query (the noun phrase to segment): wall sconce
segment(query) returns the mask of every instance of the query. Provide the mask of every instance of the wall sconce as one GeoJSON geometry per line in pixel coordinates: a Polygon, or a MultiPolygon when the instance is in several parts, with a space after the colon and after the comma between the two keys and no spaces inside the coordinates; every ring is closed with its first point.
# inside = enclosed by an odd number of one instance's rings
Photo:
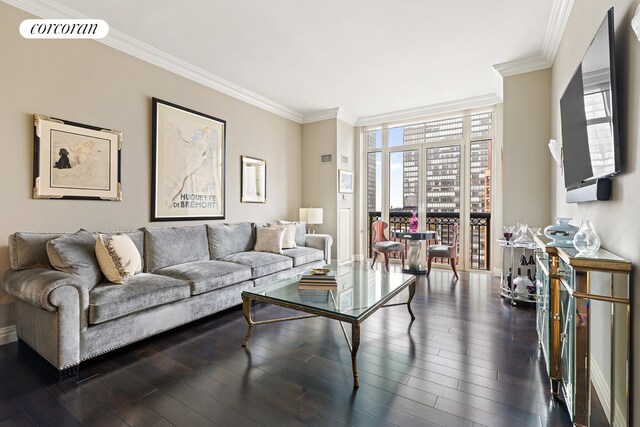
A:
{"type": "Polygon", "coordinates": [[[309,225],[308,232],[311,234],[315,234],[315,229],[318,225],[323,223],[323,208],[299,208],[299,220],[303,221],[309,225]]]}
{"type": "Polygon", "coordinates": [[[632,18],[631,25],[638,39],[640,40],[640,6],[637,7],[634,17],[632,18]]]}

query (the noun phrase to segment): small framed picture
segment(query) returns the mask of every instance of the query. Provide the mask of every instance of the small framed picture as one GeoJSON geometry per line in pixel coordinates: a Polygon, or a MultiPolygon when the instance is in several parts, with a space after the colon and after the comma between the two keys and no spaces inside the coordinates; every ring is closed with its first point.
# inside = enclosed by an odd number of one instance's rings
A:
{"type": "Polygon", "coordinates": [[[206,220],[225,219],[225,149],[226,121],[174,104],[153,97],[152,114],[152,186],[151,221],[206,220]]]}
{"type": "Polygon", "coordinates": [[[266,203],[266,163],[264,160],[246,156],[241,156],[241,203],[266,203]]]}
{"type": "Polygon", "coordinates": [[[345,170],[339,169],[339,193],[353,193],[354,186],[353,177],[353,172],[345,170]]]}
{"type": "Polygon", "coordinates": [[[34,178],[33,199],[84,199],[122,201],[121,182],[121,152],[122,136],[121,132],[35,114],[34,119],[35,132],[34,145],[34,178]]]}

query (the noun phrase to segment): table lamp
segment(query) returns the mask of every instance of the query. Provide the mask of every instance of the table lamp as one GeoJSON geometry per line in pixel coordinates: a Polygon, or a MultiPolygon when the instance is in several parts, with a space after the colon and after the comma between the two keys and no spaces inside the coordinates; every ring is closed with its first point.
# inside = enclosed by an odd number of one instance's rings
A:
{"type": "Polygon", "coordinates": [[[304,222],[309,225],[308,233],[315,234],[315,229],[318,225],[323,223],[323,208],[299,208],[299,220],[304,222]]]}

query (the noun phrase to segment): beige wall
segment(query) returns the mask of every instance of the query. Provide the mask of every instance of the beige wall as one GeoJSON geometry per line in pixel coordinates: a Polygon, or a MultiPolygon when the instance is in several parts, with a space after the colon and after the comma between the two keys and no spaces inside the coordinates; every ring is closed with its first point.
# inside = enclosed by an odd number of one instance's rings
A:
{"type": "Polygon", "coordinates": [[[503,167],[502,194],[503,198],[502,217],[503,224],[514,225],[519,222],[542,227],[550,224],[549,204],[550,172],[551,160],[547,145],[549,140],[550,118],[550,70],[543,70],[504,78],[503,85],[504,100],[502,105],[503,143],[503,167]]]}
{"type": "MultiPolygon", "coordinates": [[[[602,240],[602,247],[630,260],[637,271],[640,264],[640,246],[637,241],[640,236],[640,221],[636,218],[640,208],[638,193],[640,178],[639,124],[640,108],[640,43],[631,30],[630,22],[639,2],[628,0],[613,1],[591,0],[587,2],[575,2],[552,70],[551,81],[552,137],[561,140],[561,127],[559,107],[559,100],[569,80],[610,7],[615,6],[615,25],[616,61],[619,99],[621,147],[623,173],[613,179],[613,197],[611,201],[592,202],[577,204],[566,204],[563,180],[558,168],[553,168],[551,188],[552,194],[551,215],[573,217],[573,223],[579,225],[582,219],[591,219],[602,240]]],[[[635,391],[640,384],[640,369],[636,366],[633,381],[635,391]]],[[[635,343],[639,343],[640,331],[637,314],[635,320],[635,343]]],[[[640,408],[640,393],[636,392],[634,408],[640,408]]],[[[637,313],[640,305],[637,297],[631,311],[637,313]]],[[[635,425],[640,427],[640,417],[636,410],[635,425]]],[[[634,350],[636,364],[639,359],[637,344],[634,350]]]]}
{"type": "MultiPolygon", "coordinates": [[[[18,33],[18,24],[31,15],[0,2],[0,51],[3,55],[0,70],[0,124],[5,155],[0,157],[1,200],[0,205],[0,275],[9,267],[7,235],[18,230],[43,231],[75,231],[81,227],[91,230],[129,229],[149,225],[180,225],[194,222],[149,223],[151,175],[151,97],[157,97],[226,120],[227,124],[226,181],[226,222],[246,220],[266,221],[278,218],[297,218],[297,210],[301,205],[301,129],[300,125],[237,100],[134,58],[94,41],[51,41],[25,40],[18,33]],[[116,202],[31,199],[33,150],[33,117],[35,113],[123,131],[122,168],[123,202],[116,202]],[[243,154],[265,159],[267,163],[267,204],[240,204],[240,158],[243,154]]],[[[8,296],[0,293],[0,328],[13,324],[13,304],[8,296]]]]}
{"type": "MultiPolygon", "coordinates": [[[[340,160],[337,155],[337,120],[331,119],[302,125],[302,192],[303,196],[301,207],[318,207],[323,208],[323,224],[319,226],[318,232],[329,234],[336,238],[337,222],[337,164],[340,160]],[[321,163],[321,156],[328,154],[332,155],[332,163],[321,163]]],[[[332,258],[336,259],[336,243],[332,247],[332,258]]]]}

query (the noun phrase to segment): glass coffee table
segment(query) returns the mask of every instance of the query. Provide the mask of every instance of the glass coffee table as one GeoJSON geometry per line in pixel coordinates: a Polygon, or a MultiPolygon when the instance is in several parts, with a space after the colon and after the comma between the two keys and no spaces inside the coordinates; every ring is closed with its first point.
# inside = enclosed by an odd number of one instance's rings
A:
{"type": "Polygon", "coordinates": [[[243,314],[249,325],[247,334],[241,345],[246,347],[255,325],[265,324],[320,316],[339,321],[341,327],[351,353],[354,387],[359,387],[356,358],[360,342],[360,324],[380,308],[406,304],[412,321],[416,318],[411,309],[411,302],[415,294],[415,275],[366,269],[357,269],[346,266],[326,266],[336,272],[338,285],[336,290],[311,290],[298,288],[299,276],[276,281],[242,292],[243,306],[243,314]],[[257,321],[253,320],[251,314],[251,301],[257,301],[288,308],[307,313],[306,315],[257,321]],[[402,303],[386,304],[407,287],[409,291],[408,300],[402,303]],[[351,341],[343,323],[351,324],[351,341]]]}

